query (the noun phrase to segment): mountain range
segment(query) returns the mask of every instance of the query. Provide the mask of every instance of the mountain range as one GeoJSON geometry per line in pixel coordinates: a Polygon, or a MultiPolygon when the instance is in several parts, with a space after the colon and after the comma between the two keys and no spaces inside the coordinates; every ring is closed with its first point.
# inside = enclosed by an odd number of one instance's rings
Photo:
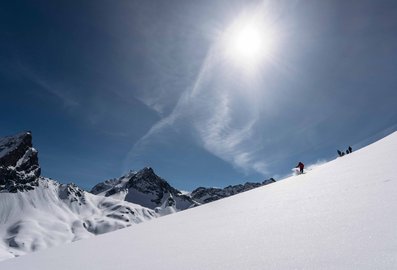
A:
{"type": "Polygon", "coordinates": [[[184,194],[156,174],[152,168],[148,167],[136,172],[131,171],[120,178],[107,180],[94,186],[90,193],[73,184],[62,184],[55,180],[41,176],[41,170],[38,157],[38,152],[32,145],[32,132],[23,132],[18,134],[0,139],[0,225],[0,260],[15,257],[38,250],[90,237],[123,228],[162,216],[204,204],[264,185],[275,182],[274,178],[259,183],[247,183],[243,185],[229,186],[223,189],[201,187],[188,194],[184,194]]]}
{"type": "Polygon", "coordinates": [[[185,194],[170,185],[167,181],[156,175],[152,168],[147,167],[137,172],[131,171],[125,175],[117,179],[113,179],[107,180],[96,185],[89,191],[94,194],[123,200],[144,206],[154,210],[158,213],[163,214],[183,210],[203,204],[211,202],[237,194],[255,188],[275,182],[273,177],[260,183],[252,183],[248,182],[244,184],[236,185],[231,185],[224,188],[210,188],[200,187],[194,190],[190,193],[185,194]]]}

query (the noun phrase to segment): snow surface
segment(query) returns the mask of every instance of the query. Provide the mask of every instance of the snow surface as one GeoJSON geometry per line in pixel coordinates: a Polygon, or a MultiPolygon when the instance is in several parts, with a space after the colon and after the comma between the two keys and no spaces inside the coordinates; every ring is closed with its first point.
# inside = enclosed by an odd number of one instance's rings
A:
{"type": "Polygon", "coordinates": [[[0,260],[10,258],[32,252],[86,238],[118,229],[127,227],[137,223],[155,218],[157,214],[151,210],[135,204],[95,195],[82,191],[82,197],[72,198],[68,193],[74,186],[61,185],[55,181],[48,179],[40,179],[39,186],[30,192],[7,193],[0,193],[0,260]]]}
{"type": "Polygon", "coordinates": [[[60,270],[79,269],[250,269],[397,269],[397,179],[396,175],[397,153],[397,132],[367,147],[317,167],[310,172],[208,204],[167,216],[142,224],[107,234],[13,259],[0,263],[0,269],[56,269],[60,270]]]}

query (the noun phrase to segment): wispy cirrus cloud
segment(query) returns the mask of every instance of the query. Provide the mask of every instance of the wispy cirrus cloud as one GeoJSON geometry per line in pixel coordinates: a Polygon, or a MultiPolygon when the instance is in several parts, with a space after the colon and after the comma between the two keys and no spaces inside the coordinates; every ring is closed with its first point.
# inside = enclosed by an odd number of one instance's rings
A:
{"type": "Polygon", "coordinates": [[[219,44],[215,44],[210,50],[205,59],[193,85],[182,93],[176,105],[168,116],[164,117],[153,126],[134,146],[127,157],[129,161],[138,155],[158,137],[166,138],[169,129],[177,129],[182,126],[192,134],[197,144],[213,155],[231,164],[235,167],[246,172],[254,171],[263,174],[267,174],[267,166],[258,149],[256,128],[259,117],[257,103],[252,95],[245,95],[241,90],[245,83],[243,78],[239,77],[237,73],[228,71],[228,63],[224,61],[223,56],[220,52],[219,44]]]}
{"type": "Polygon", "coordinates": [[[237,105],[232,105],[230,101],[236,97],[225,94],[220,97],[219,102],[216,102],[208,113],[207,117],[195,119],[194,124],[194,128],[199,134],[200,143],[207,151],[224,160],[245,171],[253,170],[263,174],[267,172],[265,162],[258,159],[257,150],[253,147],[255,139],[255,126],[259,117],[252,114],[247,114],[243,119],[241,124],[233,118],[233,114],[241,110],[237,105]]]}
{"type": "Polygon", "coordinates": [[[247,25],[255,24],[264,34],[265,38],[273,38],[277,30],[273,24],[278,18],[281,9],[272,10],[277,7],[267,0],[257,5],[250,6],[240,14],[232,24],[226,29],[217,29],[213,44],[209,49],[198,73],[192,84],[180,96],[176,104],[168,115],[164,116],[159,96],[145,96],[145,103],[153,109],[159,112],[162,119],[153,125],[150,129],[132,148],[127,158],[129,163],[141,154],[157,140],[165,140],[171,131],[180,130],[187,133],[197,145],[213,155],[227,162],[236,168],[247,173],[254,172],[267,175],[269,160],[263,154],[264,150],[263,137],[263,118],[261,112],[266,103],[269,111],[269,102],[263,100],[263,74],[264,62],[270,65],[280,65],[275,59],[273,48],[268,47],[268,51],[262,52],[256,57],[249,57],[249,59],[242,59],[235,55],[234,46],[230,46],[234,39],[233,35],[247,25]]]}
{"type": "Polygon", "coordinates": [[[26,66],[20,66],[21,71],[24,76],[36,84],[44,91],[59,99],[63,103],[66,108],[72,108],[80,105],[78,99],[72,95],[70,91],[67,89],[66,85],[59,82],[55,82],[54,80],[44,78],[44,77],[39,75],[28,67],[26,66]]]}
{"type": "Polygon", "coordinates": [[[34,80],[41,88],[56,97],[61,100],[66,107],[70,108],[75,107],[80,105],[76,98],[75,98],[66,90],[64,86],[57,83],[52,82],[35,76],[34,80]]]}

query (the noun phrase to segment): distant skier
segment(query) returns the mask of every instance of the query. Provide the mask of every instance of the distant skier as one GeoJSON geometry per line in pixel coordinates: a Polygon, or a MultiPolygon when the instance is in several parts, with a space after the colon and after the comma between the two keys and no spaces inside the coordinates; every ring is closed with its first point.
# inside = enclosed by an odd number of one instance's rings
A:
{"type": "Polygon", "coordinates": [[[352,147],[350,145],[348,148],[349,153],[352,153],[352,147]]]}
{"type": "Polygon", "coordinates": [[[303,172],[304,168],[304,164],[301,162],[299,162],[297,166],[294,168],[299,168],[301,175],[303,172]]]}

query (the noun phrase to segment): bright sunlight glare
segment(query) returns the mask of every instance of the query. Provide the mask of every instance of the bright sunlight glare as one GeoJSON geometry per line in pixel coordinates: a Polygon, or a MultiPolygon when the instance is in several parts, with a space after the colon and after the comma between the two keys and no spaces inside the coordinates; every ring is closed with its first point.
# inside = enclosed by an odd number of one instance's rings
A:
{"type": "Polygon", "coordinates": [[[228,59],[232,60],[236,65],[244,68],[248,68],[251,70],[266,58],[270,58],[272,56],[274,49],[274,29],[265,26],[267,25],[259,20],[254,20],[246,17],[242,17],[235,22],[225,33],[223,45],[224,50],[228,59]]]}
{"type": "Polygon", "coordinates": [[[238,54],[244,58],[251,58],[258,57],[263,46],[263,42],[261,34],[259,30],[255,26],[251,25],[246,25],[237,31],[234,36],[232,42],[231,46],[233,47],[234,52],[238,54]]]}

